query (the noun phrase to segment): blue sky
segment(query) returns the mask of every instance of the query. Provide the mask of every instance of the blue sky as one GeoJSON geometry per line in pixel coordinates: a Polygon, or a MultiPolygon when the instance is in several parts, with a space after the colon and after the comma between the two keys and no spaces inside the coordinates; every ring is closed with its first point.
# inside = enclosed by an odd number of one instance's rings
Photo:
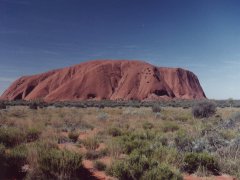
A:
{"type": "Polygon", "coordinates": [[[197,75],[208,98],[221,99],[231,98],[240,99],[240,48],[240,0],[235,0],[0,0],[0,94],[15,80],[22,75],[29,75],[47,71],[53,69],[80,63],[84,61],[98,59],[127,59],[144,60],[157,66],[180,67],[193,71],[197,75]]]}

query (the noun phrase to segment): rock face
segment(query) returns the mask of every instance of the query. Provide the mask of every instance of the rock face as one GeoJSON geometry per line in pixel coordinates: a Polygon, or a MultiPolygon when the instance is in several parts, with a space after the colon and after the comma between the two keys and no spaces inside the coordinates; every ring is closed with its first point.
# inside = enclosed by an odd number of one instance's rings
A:
{"type": "Polygon", "coordinates": [[[75,100],[85,100],[90,99],[99,100],[103,99],[118,100],[129,100],[133,99],[142,100],[146,100],[179,99],[199,99],[206,98],[198,79],[192,72],[178,68],[169,68],[157,67],[142,61],[114,60],[100,60],[98,61],[91,61],[65,68],[51,71],[42,74],[30,76],[24,76],[17,80],[5,91],[1,97],[4,100],[27,100],[42,99],[48,102],[58,101],[75,100]]]}

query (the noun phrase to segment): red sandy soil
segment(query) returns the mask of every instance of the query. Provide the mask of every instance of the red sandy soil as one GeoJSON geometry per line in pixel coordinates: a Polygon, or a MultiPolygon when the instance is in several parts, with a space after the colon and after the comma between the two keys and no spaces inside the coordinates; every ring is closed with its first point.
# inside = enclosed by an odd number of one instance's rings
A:
{"type": "Polygon", "coordinates": [[[14,82],[4,93],[0,98],[4,100],[29,100],[42,99],[48,102],[70,100],[68,101],[79,100],[86,100],[90,99],[99,100],[103,99],[118,100],[129,100],[133,99],[142,100],[152,100],[187,99],[201,99],[206,97],[196,75],[189,71],[179,68],[169,68],[157,67],[142,61],[114,60],[99,60],[97,61],[91,61],[65,68],[51,71],[42,74],[22,77],[14,82]]]}

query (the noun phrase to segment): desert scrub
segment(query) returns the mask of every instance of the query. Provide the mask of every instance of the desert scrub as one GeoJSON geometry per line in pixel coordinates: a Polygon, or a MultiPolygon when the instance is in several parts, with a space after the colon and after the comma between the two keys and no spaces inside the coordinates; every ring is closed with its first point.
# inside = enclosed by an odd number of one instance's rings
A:
{"type": "Polygon", "coordinates": [[[83,145],[85,146],[87,150],[96,150],[99,146],[99,142],[98,138],[94,136],[95,137],[88,137],[82,141],[83,145]]]}
{"type": "Polygon", "coordinates": [[[79,136],[79,132],[75,131],[72,131],[68,133],[68,138],[72,140],[74,143],[77,142],[79,136]]]}
{"type": "Polygon", "coordinates": [[[82,155],[77,153],[72,152],[65,150],[61,150],[53,148],[47,151],[42,152],[39,157],[39,165],[40,169],[44,175],[50,178],[64,179],[73,178],[77,175],[77,173],[82,167],[82,155]]]}
{"type": "Polygon", "coordinates": [[[100,171],[102,171],[106,170],[107,167],[106,164],[105,164],[102,162],[98,160],[97,160],[95,161],[94,162],[94,168],[100,171]]]}
{"type": "Polygon", "coordinates": [[[14,127],[0,127],[0,143],[1,143],[8,147],[12,147],[20,144],[24,142],[25,142],[26,138],[26,134],[19,129],[14,127]]]}
{"type": "Polygon", "coordinates": [[[189,173],[193,173],[197,171],[199,168],[203,168],[207,171],[215,175],[218,175],[220,171],[220,168],[218,163],[214,156],[211,155],[207,153],[187,153],[185,157],[184,158],[184,167],[183,169],[189,173]]]}
{"type": "Polygon", "coordinates": [[[208,101],[203,101],[205,102],[200,102],[194,105],[192,109],[192,113],[195,118],[207,118],[215,114],[216,112],[216,104],[212,102],[208,101]]]}

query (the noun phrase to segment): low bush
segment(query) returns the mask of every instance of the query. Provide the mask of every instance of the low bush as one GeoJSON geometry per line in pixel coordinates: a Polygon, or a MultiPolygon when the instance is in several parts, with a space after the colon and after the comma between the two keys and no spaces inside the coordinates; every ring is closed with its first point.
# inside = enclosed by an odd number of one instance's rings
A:
{"type": "Polygon", "coordinates": [[[206,170],[214,174],[214,175],[218,175],[220,170],[219,164],[218,163],[215,158],[211,155],[207,153],[187,153],[184,159],[184,170],[190,173],[193,173],[197,171],[198,169],[203,167],[206,170]]]}
{"type": "Polygon", "coordinates": [[[216,104],[212,102],[206,101],[202,102],[200,102],[194,105],[192,109],[192,113],[195,118],[207,118],[215,114],[216,112],[216,104]]]}

